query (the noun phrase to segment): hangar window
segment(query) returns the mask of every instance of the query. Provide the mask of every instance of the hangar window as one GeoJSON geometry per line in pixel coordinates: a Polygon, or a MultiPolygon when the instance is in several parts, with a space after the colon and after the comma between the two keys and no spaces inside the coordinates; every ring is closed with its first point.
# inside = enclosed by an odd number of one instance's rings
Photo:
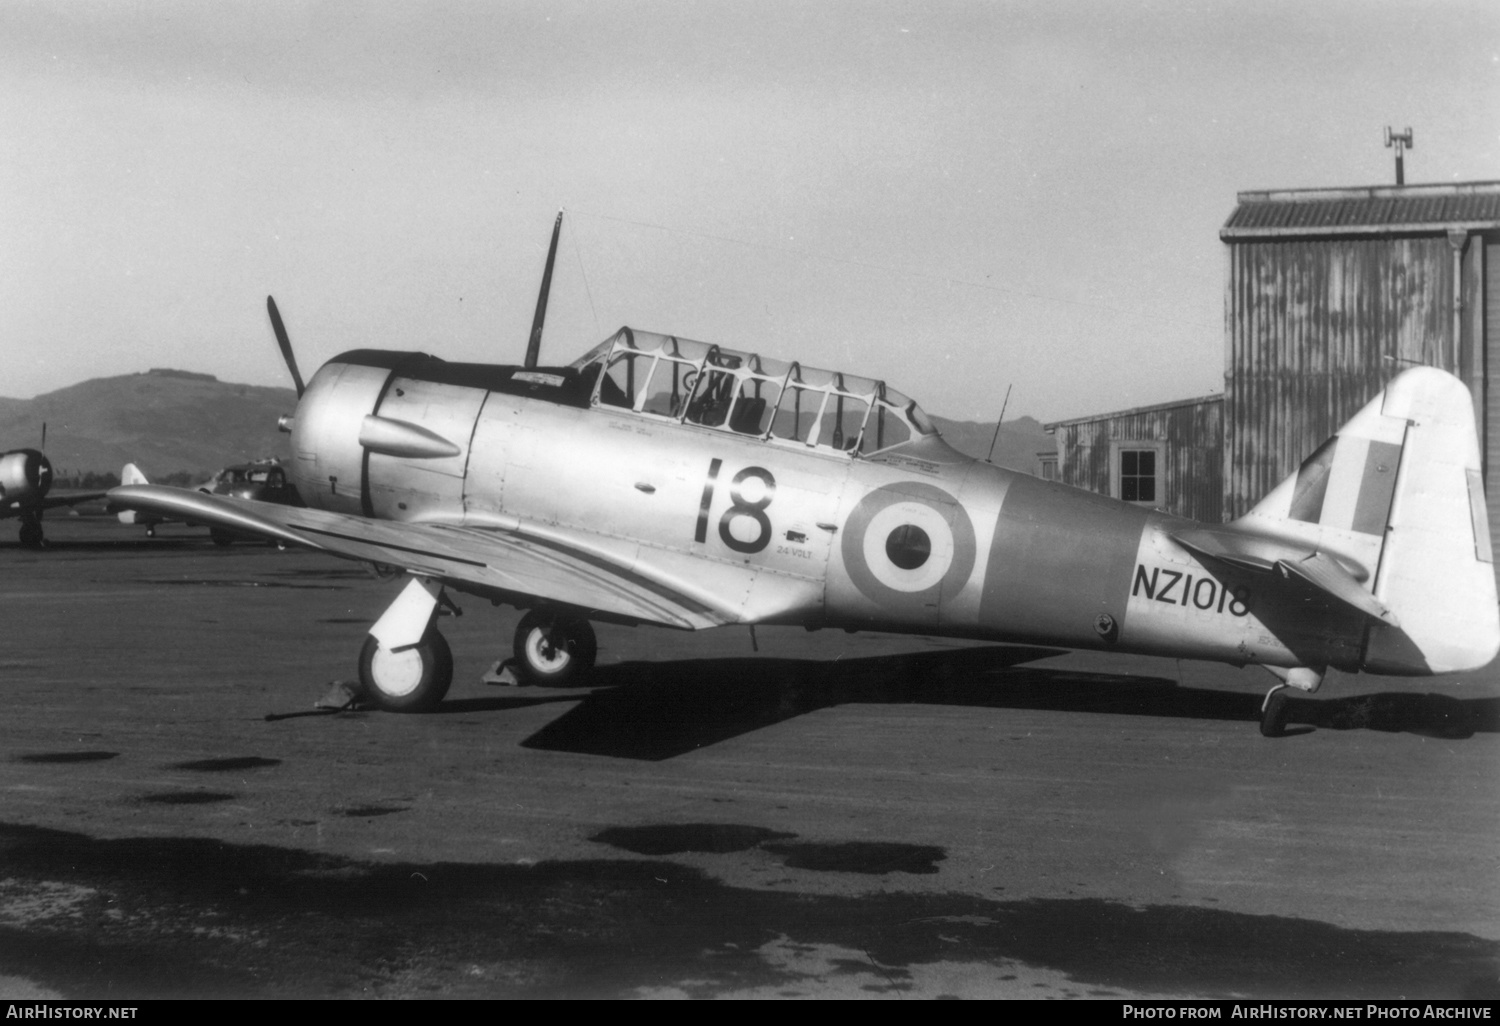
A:
{"type": "Polygon", "coordinates": [[[1122,501],[1157,506],[1162,500],[1161,487],[1162,453],[1160,444],[1127,442],[1114,444],[1113,475],[1114,494],[1122,501]]]}

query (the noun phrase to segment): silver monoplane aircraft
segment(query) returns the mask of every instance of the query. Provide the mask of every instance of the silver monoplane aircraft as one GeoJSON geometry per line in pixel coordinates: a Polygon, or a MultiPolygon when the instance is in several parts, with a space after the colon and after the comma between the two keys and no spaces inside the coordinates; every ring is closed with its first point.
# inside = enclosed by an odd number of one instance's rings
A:
{"type": "Polygon", "coordinates": [[[1450,374],[1423,367],[1402,373],[1249,513],[1231,524],[1202,524],[975,461],[947,446],[917,403],[881,380],[626,327],[566,366],[537,365],[542,302],[527,359],[520,367],[452,363],[421,353],[358,349],[329,360],[304,389],[273,302],[267,304],[298,390],[290,469],[306,510],[142,484],[112,490],[114,503],[405,569],[412,579],[370,630],[360,657],[361,681],[386,710],[431,709],[450,686],[452,655],[434,623],[447,588],[528,609],[513,639],[519,674],[528,682],[578,680],[595,661],[594,621],[698,629],[734,624],[787,624],[1000,640],[1263,665],[1281,678],[1266,699],[1262,730],[1279,733],[1285,686],[1315,691],[1328,669],[1418,676],[1481,668],[1500,650],[1500,620],[1469,390],[1450,374]]]}

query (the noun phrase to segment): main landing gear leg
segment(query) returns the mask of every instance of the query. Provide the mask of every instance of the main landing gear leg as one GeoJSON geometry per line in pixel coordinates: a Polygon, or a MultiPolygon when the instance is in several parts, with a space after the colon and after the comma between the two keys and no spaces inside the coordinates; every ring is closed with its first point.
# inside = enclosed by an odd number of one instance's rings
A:
{"type": "Polygon", "coordinates": [[[40,515],[26,515],[21,518],[19,537],[20,542],[23,547],[37,549],[45,547],[45,541],[40,515]]]}
{"type": "Polygon", "coordinates": [[[1263,701],[1261,710],[1260,731],[1263,736],[1270,738],[1283,736],[1288,720],[1290,695],[1284,690],[1289,687],[1310,693],[1316,690],[1321,684],[1327,670],[1307,667],[1285,668],[1265,667],[1274,675],[1280,678],[1280,682],[1271,688],[1263,701]]]}
{"type": "Polygon", "coordinates": [[[447,693],[452,679],[452,656],[448,644],[433,624],[443,597],[440,584],[414,577],[392,604],[371,628],[360,655],[359,669],[365,697],[380,709],[395,712],[425,712],[435,707],[447,693]]]}

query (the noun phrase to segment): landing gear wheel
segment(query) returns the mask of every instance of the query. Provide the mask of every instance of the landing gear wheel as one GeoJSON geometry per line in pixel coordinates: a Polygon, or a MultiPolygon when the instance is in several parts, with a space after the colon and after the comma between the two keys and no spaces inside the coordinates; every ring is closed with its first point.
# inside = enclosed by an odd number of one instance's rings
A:
{"type": "Polygon", "coordinates": [[[19,535],[21,545],[27,548],[41,548],[44,544],[44,534],[40,522],[28,519],[21,524],[19,535]]]}
{"type": "Polygon", "coordinates": [[[517,626],[514,645],[517,675],[523,684],[554,687],[580,684],[594,665],[597,654],[597,639],[591,624],[585,619],[529,611],[517,626]]]}
{"type": "Polygon", "coordinates": [[[380,709],[392,712],[426,712],[437,706],[449,689],[453,671],[451,651],[442,633],[431,628],[423,639],[414,647],[395,652],[386,651],[372,634],[367,636],[360,656],[359,673],[365,697],[380,709]]]}
{"type": "Polygon", "coordinates": [[[225,547],[231,545],[234,541],[234,535],[228,531],[218,528],[210,528],[210,535],[213,542],[216,546],[225,547]]]}
{"type": "Polygon", "coordinates": [[[1260,727],[1261,734],[1268,738],[1280,737],[1284,734],[1289,712],[1287,705],[1289,698],[1285,691],[1286,685],[1277,685],[1268,693],[1263,703],[1260,727]]]}

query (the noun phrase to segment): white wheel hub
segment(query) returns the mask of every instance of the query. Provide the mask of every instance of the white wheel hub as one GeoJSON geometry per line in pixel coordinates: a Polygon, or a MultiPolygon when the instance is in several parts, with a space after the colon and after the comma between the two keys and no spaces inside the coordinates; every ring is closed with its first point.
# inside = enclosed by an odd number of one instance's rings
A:
{"type": "MultiPolygon", "coordinates": [[[[538,671],[548,673],[558,672],[567,666],[572,657],[565,645],[553,643],[544,629],[539,627],[533,629],[526,639],[525,648],[528,663],[538,671]]],[[[553,634],[561,633],[554,628],[553,634]]]]}
{"type": "Polygon", "coordinates": [[[395,697],[405,696],[416,690],[422,681],[424,670],[423,661],[420,651],[414,647],[393,653],[380,646],[371,661],[370,668],[371,676],[377,688],[385,694],[395,697]]]}

